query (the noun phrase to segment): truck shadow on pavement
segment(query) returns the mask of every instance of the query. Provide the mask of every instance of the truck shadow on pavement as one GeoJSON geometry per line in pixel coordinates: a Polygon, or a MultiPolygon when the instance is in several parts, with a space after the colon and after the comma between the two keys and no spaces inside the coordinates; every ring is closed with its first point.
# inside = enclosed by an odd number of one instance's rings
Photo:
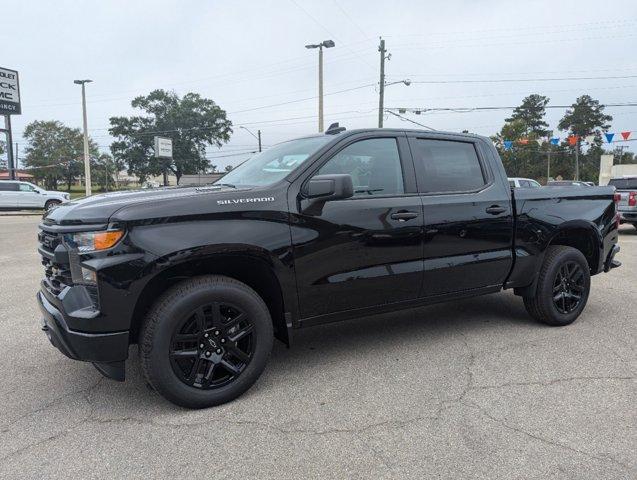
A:
{"type": "MultiPolygon", "coordinates": [[[[327,363],[342,364],[345,369],[353,362],[359,362],[367,358],[373,359],[390,351],[396,356],[404,356],[414,351],[440,350],[442,342],[466,343],[472,336],[493,330],[496,334],[507,330],[514,338],[523,337],[523,332],[532,329],[550,328],[538,323],[527,314],[521,299],[510,293],[500,293],[448,303],[444,303],[402,311],[365,317],[293,331],[292,345],[290,349],[276,340],[272,354],[263,376],[254,387],[232,403],[245,401],[253,402],[255,395],[272,395],[271,389],[286,389],[291,377],[300,382],[315,369],[327,363]]],[[[109,391],[108,395],[132,395],[131,388],[140,389],[140,383],[144,383],[137,355],[137,346],[132,346],[127,363],[127,383],[138,384],[124,389],[117,388],[118,392],[109,391]]],[[[152,394],[153,399],[145,400],[160,408],[181,409],[171,405],[156,394],[152,394]]],[[[131,401],[122,398],[123,403],[131,401]]]]}

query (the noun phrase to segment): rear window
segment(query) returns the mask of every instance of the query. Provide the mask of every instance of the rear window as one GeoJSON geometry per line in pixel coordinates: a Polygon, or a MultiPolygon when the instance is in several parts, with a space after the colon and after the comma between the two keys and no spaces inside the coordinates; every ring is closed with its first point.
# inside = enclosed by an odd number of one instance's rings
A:
{"type": "Polygon", "coordinates": [[[18,184],[13,182],[0,181],[0,191],[18,191],[18,184]]]}
{"type": "Polygon", "coordinates": [[[637,190],[637,178],[620,178],[616,179],[611,179],[608,184],[614,186],[619,190],[637,190]]]}

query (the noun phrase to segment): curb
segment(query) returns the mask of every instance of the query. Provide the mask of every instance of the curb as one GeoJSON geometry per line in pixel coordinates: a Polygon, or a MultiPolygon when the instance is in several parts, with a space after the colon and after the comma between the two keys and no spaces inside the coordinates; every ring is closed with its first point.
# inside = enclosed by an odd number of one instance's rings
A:
{"type": "Polygon", "coordinates": [[[0,217],[7,216],[5,217],[20,216],[42,216],[44,212],[42,211],[12,211],[4,212],[0,211],[0,217]]]}

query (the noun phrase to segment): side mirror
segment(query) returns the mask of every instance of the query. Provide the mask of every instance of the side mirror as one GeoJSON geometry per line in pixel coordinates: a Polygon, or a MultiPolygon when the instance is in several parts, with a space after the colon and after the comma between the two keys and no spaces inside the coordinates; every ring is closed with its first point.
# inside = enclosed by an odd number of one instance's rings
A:
{"type": "Polygon", "coordinates": [[[347,174],[330,174],[328,175],[318,175],[310,179],[305,188],[304,195],[306,198],[324,201],[343,199],[352,197],[354,193],[353,181],[351,175],[347,174]]]}

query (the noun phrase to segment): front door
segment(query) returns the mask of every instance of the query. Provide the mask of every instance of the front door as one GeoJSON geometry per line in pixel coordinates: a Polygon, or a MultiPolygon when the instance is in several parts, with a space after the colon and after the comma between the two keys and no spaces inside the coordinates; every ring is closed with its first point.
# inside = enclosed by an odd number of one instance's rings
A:
{"type": "Polygon", "coordinates": [[[488,156],[488,152],[479,139],[472,140],[465,137],[444,138],[410,135],[409,141],[413,154],[417,177],[423,203],[424,227],[424,269],[423,296],[432,296],[502,285],[512,266],[512,243],[513,221],[509,184],[492,162],[498,160],[488,156]]]}
{"type": "Polygon", "coordinates": [[[319,206],[297,195],[299,188],[290,188],[291,227],[301,318],[305,319],[356,309],[415,299],[419,294],[422,278],[422,204],[416,190],[412,161],[405,135],[377,133],[348,137],[318,161],[313,171],[302,183],[315,175],[344,173],[352,176],[355,194],[352,198],[325,202],[319,206]]]}
{"type": "Polygon", "coordinates": [[[19,183],[19,206],[22,208],[42,207],[42,197],[35,189],[32,185],[25,183],[19,183]]]}

